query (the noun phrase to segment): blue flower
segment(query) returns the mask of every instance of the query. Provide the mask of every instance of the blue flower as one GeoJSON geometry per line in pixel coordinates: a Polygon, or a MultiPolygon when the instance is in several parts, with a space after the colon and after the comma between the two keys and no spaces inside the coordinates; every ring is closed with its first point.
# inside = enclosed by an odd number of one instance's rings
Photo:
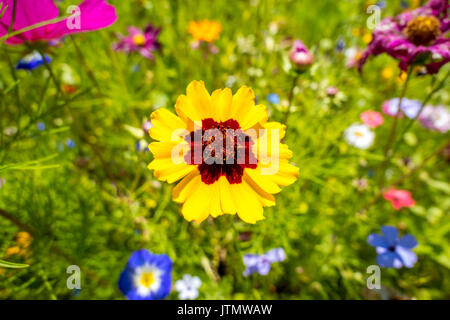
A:
{"type": "Polygon", "coordinates": [[[66,145],[68,148],[72,148],[71,149],[75,147],[75,142],[70,138],[69,137],[66,141],[66,145]]]}
{"type": "Polygon", "coordinates": [[[149,145],[147,141],[145,139],[141,139],[136,142],[136,151],[149,151],[148,149],[148,145],[149,145]]]}
{"type": "Polygon", "coordinates": [[[126,297],[131,300],[156,300],[163,299],[169,295],[171,289],[172,281],[171,273],[172,271],[172,260],[166,254],[156,255],[144,249],[133,252],[120,276],[119,283],[119,288],[126,297]]]}
{"type": "MultiPolygon", "coordinates": [[[[422,104],[420,101],[406,98],[403,98],[401,104],[400,108],[403,113],[409,118],[412,119],[416,118],[421,108],[422,104]]],[[[383,111],[387,114],[392,116],[396,115],[398,110],[399,98],[394,98],[384,103],[383,107],[383,111]]]]}
{"type": "Polygon", "coordinates": [[[46,123],[40,122],[38,123],[36,124],[38,125],[36,125],[39,131],[44,131],[46,127],[45,124],[46,123]]]}
{"type": "Polygon", "coordinates": [[[335,51],[336,50],[338,52],[342,52],[345,48],[346,47],[345,42],[343,39],[339,39],[336,45],[335,51]]]}
{"type": "Polygon", "coordinates": [[[401,8],[405,10],[405,9],[409,8],[409,3],[407,1],[403,0],[401,2],[401,8]]]}
{"type": "MultiPolygon", "coordinates": [[[[42,56],[39,52],[35,51],[34,51],[21,59],[16,66],[16,69],[22,69],[31,71],[32,70],[44,64],[44,60],[42,56]]],[[[46,63],[50,63],[51,59],[48,55],[44,54],[45,62],[46,63]]]]}
{"type": "Polygon", "coordinates": [[[385,9],[386,7],[386,1],[382,0],[378,1],[376,5],[382,9],[385,9]]]}
{"type": "Polygon", "coordinates": [[[389,268],[400,268],[403,266],[410,268],[417,262],[417,256],[411,249],[417,246],[417,242],[414,236],[408,234],[399,239],[398,236],[398,230],[392,226],[382,226],[381,229],[383,235],[375,234],[370,234],[368,238],[368,243],[376,248],[378,255],[376,260],[379,266],[389,268]]]}
{"type": "Polygon", "coordinates": [[[286,259],[286,254],[282,248],[277,248],[269,251],[265,254],[260,255],[254,254],[248,254],[244,255],[243,260],[246,267],[244,272],[244,276],[248,276],[256,272],[261,275],[267,275],[271,268],[271,264],[276,262],[280,262],[286,259]]]}
{"type": "Polygon", "coordinates": [[[279,104],[280,100],[280,98],[276,93],[272,93],[267,96],[267,99],[270,103],[275,105],[279,104]]]}

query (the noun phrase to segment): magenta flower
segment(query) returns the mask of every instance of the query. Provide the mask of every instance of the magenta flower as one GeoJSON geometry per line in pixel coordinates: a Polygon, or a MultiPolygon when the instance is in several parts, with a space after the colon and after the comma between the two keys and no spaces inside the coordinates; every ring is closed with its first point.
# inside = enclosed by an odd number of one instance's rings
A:
{"type": "Polygon", "coordinates": [[[153,52],[159,49],[160,45],[157,41],[157,37],[161,29],[156,28],[151,25],[148,25],[143,32],[140,28],[134,27],[129,27],[128,30],[129,35],[125,36],[119,35],[120,41],[114,45],[114,50],[128,52],[138,52],[144,57],[153,60],[154,58],[153,52]]]}
{"type": "Polygon", "coordinates": [[[411,207],[415,205],[415,201],[412,199],[411,194],[409,191],[403,190],[390,189],[383,194],[384,199],[385,199],[391,202],[395,210],[399,210],[404,207],[411,207]]]}
{"type": "Polygon", "coordinates": [[[289,53],[289,57],[290,61],[294,64],[294,66],[300,69],[305,69],[312,65],[314,61],[314,58],[307,48],[301,40],[295,40],[291,49],[289,53]]]}
{"type": "MultiPolygon", "coordinates": [[[[47,25],[24,32],[8,39],[6,43],[12,45],[17,45],[26,42],[30,42],[43,41],[48,42],[62,37],[69,34],[92,31],[107,27],[113,24],[117,18],[114,7],[110,5],[104,0],[85,0],[79,6],[80,12],[78,17],[72,16],[57,23],[47,25]],[[78,18],[79,24],[76,23],[78,18]]],[[[60,14],[58,9],[52,0],[16,0],[16,13],[13,26],[12,31],[17,31],[41,22],[57,18],[60,14]]],[[[14,0],[3,0],[4,4],[9,6],[0,21],[0,37],[6,35],[11,24],[14,0]]]]}
{"type": "Polygon", "coordinates": [[[361,113],[360,117],[363,123],[371,128],[375,128],[381,125],[384,121],[383,117],[381,114],[381,113],[374,111],[366,111],[362,113],[361,113]]]}
{"type": "Polygon", "coordinates": [[[437,73],[442,66],[450,61],[450,40],[447,36],[450,26],[450,21],[448,17],[448,13],[449,5],[447,0],[431,0],[425,6],[410,11],[406,11],[396,17],[392,17],[382,20],[373,33],[373,39],[364,53],[359,63],[359,69],[361,70],[369,57],[385,53],[400,61],[399,67],[405,72],[411,64],[425,65],[428,73],[431,74],[437,73]]]}

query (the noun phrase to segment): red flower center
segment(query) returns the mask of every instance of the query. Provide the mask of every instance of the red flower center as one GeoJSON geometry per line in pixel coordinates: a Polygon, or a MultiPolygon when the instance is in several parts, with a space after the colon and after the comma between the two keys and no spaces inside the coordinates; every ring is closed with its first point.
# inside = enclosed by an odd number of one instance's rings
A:
{"type": "Polygon", "coordinates": [[[184,138],[190,145],[190,150],[185,156],[186,163],[193,165],[197,165],[201,175],[202,182],[209,184],[216,182],[221,176],[225,176],[230,184],[234,184],[241,183],[243,174],[245,168],[255,169],[257,165],[257,159],[253,154],[251,149],[254,142],[251,137],[243,132],[238,122],[234,119],[230,119],[224,122],[216,122],[211,118],[202,120],[202,128],[191,132],[184,138]]]}

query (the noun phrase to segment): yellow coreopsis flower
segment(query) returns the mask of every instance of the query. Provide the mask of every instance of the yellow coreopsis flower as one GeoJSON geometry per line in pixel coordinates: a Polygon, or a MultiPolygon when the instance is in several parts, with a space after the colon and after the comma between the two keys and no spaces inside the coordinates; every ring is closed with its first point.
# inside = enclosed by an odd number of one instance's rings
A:
{"type": "Polygon", "coordinates": [[[247,87],[242,87],[233,95],[229,88],[216,90],[210,95],[202,81],[193,81],[188,85],[186,95],[179,96],[175,105],[176,115],[163,107],[152,113],[151,120],[153,126],[149,132],[152,138],[159,141],[151,143],[149,147],[155,158],[147,167],[154,171],[154,175],[157,179],[171,183],[181,180],[172,191],[173,200],[183,204],[181,212],[188,221],[201,222],[209,216],[217,217],[224,214],[237,214],[244,222],[251,223],[264,219],[263,207],[275,205],[275,199],[273,195],[281,191],[280,186],[289,185],[296,181],[299,169],[289,163],[292,153],[285,144],[279,143],[285,133],[285,126],[276,122],[267,122],[268,115],[264,105],[255,105],[255,96],[253,90],[247,87]]]}
{"type": "Polygon", "coordinates": [[[222,25],[218,22],[205,19],[201,21],[190,21],[188,28],[188,32],[193,36],[194,40],[199,41],[211,42],[218,39],[220,34],[222,30],[222,25]]]}

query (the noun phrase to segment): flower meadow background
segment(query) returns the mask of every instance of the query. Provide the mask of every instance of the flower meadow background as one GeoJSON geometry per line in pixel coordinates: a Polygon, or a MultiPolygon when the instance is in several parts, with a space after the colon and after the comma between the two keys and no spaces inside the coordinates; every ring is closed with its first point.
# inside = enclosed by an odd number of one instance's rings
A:
{"type": "MultiPolygon", "coordinates": [[[[169,256],[173,264],[169,299],[445,299],[450,298],[450,177],[449,94],[447,77],[450,65],[446,65],[435,75],[421,75],[421,68],[412,70],[401,109],[405,115],[397,120],[395,137],[390,136],[398,106],[388,104],[400,95],[407,77],[394,59],[385,54],[368,60],[361,75],[354,66],[371,39],[372,31],[367,29],[367,7],[375,2],[355,1],[200,0],[196,1],[133,0],[109,2],[116,8],[117,20],[112,26],[92,32],[70,35],[49,47],[39,47],[48,61],[31,70],[15,69],[19,61],[34,50],[28,45],[0,45],[0,260],[28,264],[29,268],[0,268],[0,299],[125,299],[117,284],[132,253],[142,249],[169,256]],[[153,158],[146,147],[152,140],[147,133],[150,113],[163,106],[172,111],[177,98],[192,80],[203,80],[209,92],[229,86],[234,92],[244,84],[254,89],[258,102],[267,106],[271,121],[278,121],[288,126],[285,141],[293,152],[292,162],[301,170],[297,181],[278,194],[276,206],[264,209],[266,219],[250,225],[231,214],[197,223],[186,221],[180,213],[180,205],[171,200],[172,185],[156,180],[147,166],[153,158]],[[382,290],[367,290],[367,267],[377,264],[377,251],[371,244],[382,226],[395,226],[400,236],[412,234],[419,245],[413,248],[418,260],[409,268],[381,268],[382,290]],[[288,57],[294,39],[301,39],[315,62],[297,78],[288,57]],[[220,35],[208,43],[195,42],[191,33],[197,32],[190,22],[206,19],[220,23],[220,35]],[[436,120],[411,120],[424,99],[429,106],[442,106],[436,120]],[[81,266],[81,290],[69,290],[66,285],[69,265],[81,266]],[[127,42],[128,27],[147,28],[148,38],[127,42]],[[387,141],[392,141],[393,154],[385,164],[384,152],[387,141]],[[263,263],[249,266],[253,257],[266,253],[263,263]],[[369,137],[367,141],[354,140],[355,132],[369,137]],[[134,50],[133,46],[147,41],[146,50],[134,50]],[[397,193],[393,189],[409,191],[397,193]]],[[[379,1],[382,19],[426,3],[418,1],[379,1]]],[[[55,1],[62,15],[73,1],[55,1]]],[[[428,106],[422,115],[433,113],[428,106]]]]}

